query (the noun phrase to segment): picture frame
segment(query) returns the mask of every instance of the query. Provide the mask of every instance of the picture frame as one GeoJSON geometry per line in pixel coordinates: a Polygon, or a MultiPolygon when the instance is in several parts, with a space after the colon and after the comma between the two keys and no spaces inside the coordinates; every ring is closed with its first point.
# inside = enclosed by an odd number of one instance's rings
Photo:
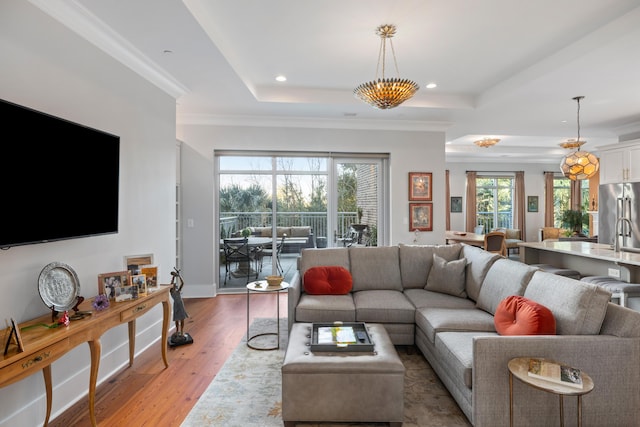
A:
{"type": "Polygon", "coordinates": [[[105,295],[111,300],[116,300],[116,289],[122,287],[127,287],[131,286],[130,276],[131,276],[129,271],[119,271],[117,272],[104,273],[98,275],[98,293],[105,295]]]}
{"type": "Polygon", "coordinates": [[[145,295],[147,292],[147,284],[146,275],[144,274],[139,274],[135,275],[131,275],[131,286],[137,286],[138,290],[138,295],[145,295]]]}
{"type": "Polygon", "coordinates": [[[146,292],[152,292],[158,289],[159,285],[158,276],[158,267],[155,265],[144,265],[140,267],[140,273],[145,275],[146,279],[146,292]]]}
{"type": "Polygon", "coordinates": [[[154,264],[154,254],[143,254],[141,255],[129,255],[124,257],[124,269],[130,271],[132,275],[141,274],[140,267],[144,265],[150,265],[154,264]]]}
{"type": "Polygon", "coordinates": [[[450,212],[453,213],[461,213],[462,211],[462,197],[456,196],[452,196],[450,199],[450,212]]]}
{"type": "Polygon", "coordinates": [[[428,172],[409,172],[409,201],[432,201],[432,173],[428,172]]]}
{"type": "Polygon", "coordinates": [[[18,323],[12,317],[10,320],[11,326],[7,322],[7,326],[8,338],[4,349],[4,353],[5,357],[8,354],[9,348],[12,343],[16,345],[18,354],[24,351],[24,345],[22,339],[21,332],[18,323]]]}
{"type": "Polygon", "coordinates": [[[433,203],[409,203],[409,231],[433,231],[433,203]]]}
{"type": "Polygon", "coordinates": [[[527,196],[527,211],[530,212],[538,212],[538,204],[539,200],[538,196],[527,196]]]}
{"type": "Polygon", "coordinates": [[[130,286],[124,286],[115,288],[115,301],[118,302],[133,300],[137,299],[139,295],[138,291],[138,287],[134,285],[130,286]]]}

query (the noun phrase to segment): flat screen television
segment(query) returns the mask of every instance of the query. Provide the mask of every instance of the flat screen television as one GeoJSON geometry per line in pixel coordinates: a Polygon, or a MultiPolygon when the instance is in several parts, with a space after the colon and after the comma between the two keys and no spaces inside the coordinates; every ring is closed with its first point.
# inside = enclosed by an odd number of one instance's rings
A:
{"type": "Polygon", "coordinates": [[[0,160],[3,182],[0,189],[0,248],[100,235],[118,233],[119,187],[119,152],[120,140],[118,136],[72,122],[0,99],[0,117],[1,129],[0,160]]]}

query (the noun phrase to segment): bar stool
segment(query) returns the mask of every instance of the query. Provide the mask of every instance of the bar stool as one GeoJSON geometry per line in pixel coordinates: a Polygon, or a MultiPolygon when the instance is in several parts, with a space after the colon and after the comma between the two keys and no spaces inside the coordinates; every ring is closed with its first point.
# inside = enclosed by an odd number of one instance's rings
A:
{"type": "Polygon", "coordinates": [[[640,284],[635,284],[622,281],[619,279],[608,276],[585,276],[580,280],[585,282],[594,284],[608,290],[612,295],[611,299],[615,298],[619,300],[619,305],[623,307],[628,307],[628,298],[640,297],[640,284]]]}
{"type": "Polygon", "coordinates": [[[564,268],[556,267],[550,264],[532,264],[532,266],[537,267],[544,271],[554,274],[558,275],[572,278],[577,280],[581,280],[581,276],[579,272],[575,270],[564,268]]]}

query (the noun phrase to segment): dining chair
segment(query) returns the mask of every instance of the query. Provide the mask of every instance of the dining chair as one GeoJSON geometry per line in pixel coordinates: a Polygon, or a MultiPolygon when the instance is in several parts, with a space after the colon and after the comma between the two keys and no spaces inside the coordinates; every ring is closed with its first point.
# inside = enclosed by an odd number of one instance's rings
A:
{"type": "Polygon", "coordinates": [[[279,242],[277,241],[275,251],[272,243],[263,246],[261,252],[260,271],[262,271],[262,266],[264,257],[271,257],[273,260],[274,252],[276,257],[276,265],[277,273],[281,276],[284,272],[280,260],[280,255],[282,250],[284,246],[287,235],[283,234],[279,242]]]}
{"type": "Polygon", "coordinates": [[[227,238],[223,240],[223,246],[225,261],[225,274],[224,285],[226,285],[227,279],[230,279],[232,274],[238,275],[246,275],[247,283],[250,281],[251,274],[256,272],[251,268],[251,264],[255,259],[248,244],[248,238],[227,238]],[[232,271],[232,266],[237,263],[237,269],[232,271]]]}
{"type": "Polygon", "coordinates": [[[474,227],[474,234],[483,234],[484,232],[484,226],[482,225],[476,225],[478,226],[474,227]]]}
{"type": "Polygon", "coordinates": [[[494,231],[484,234],[484,249],[489,252],[498,253],[505,258],[507,255],[506,242],[506,236],[504,232],[494,231]]]}

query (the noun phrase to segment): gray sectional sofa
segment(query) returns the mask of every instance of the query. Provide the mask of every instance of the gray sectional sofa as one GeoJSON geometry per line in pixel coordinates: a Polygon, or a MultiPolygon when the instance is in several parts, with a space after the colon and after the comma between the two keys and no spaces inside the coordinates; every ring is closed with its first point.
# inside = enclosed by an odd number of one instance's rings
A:
{"type": "MultiPolygon", "coordinates": [[[[545,272],[517,261],[506,259],[473,246],[457,244],[437,246],[400,246],[304,249],[299,260],[299,271],[292,280],[288,298],[288,322],[360,321],[383,324],[394,345],[414,345],[418,347],[472,424],[476,426],[509,426],[509,389],[508,360],[517,357],[547,357],[578,367],[588,373],[595,383],[595,389],[583,397],[583,426],[637,426],[640,419],[640,313],[609,303],[610,294],[597,286],[545,272]],[[551,309],[556,323],[556,335],[501,336],[496,332],[493,316],[500,301],[510,295],[521,295],[551,309]],[[341,266],[351,271],[354,289],[346,295],[312,295],[305,293],[302,280],[306,271],[313,266],[341,266]],[[462,268],[450,269],[456,262],[443,263],[464,259],[462,268]]],[[[557,425],[559,412],[557,396],[534,389],[515,380],[514,385],[514,416],[518,425],[537,426],[557,425]]],[[[576,420],[576,399],[564,398],[564,408],[566,420],[576,420]]]]}

